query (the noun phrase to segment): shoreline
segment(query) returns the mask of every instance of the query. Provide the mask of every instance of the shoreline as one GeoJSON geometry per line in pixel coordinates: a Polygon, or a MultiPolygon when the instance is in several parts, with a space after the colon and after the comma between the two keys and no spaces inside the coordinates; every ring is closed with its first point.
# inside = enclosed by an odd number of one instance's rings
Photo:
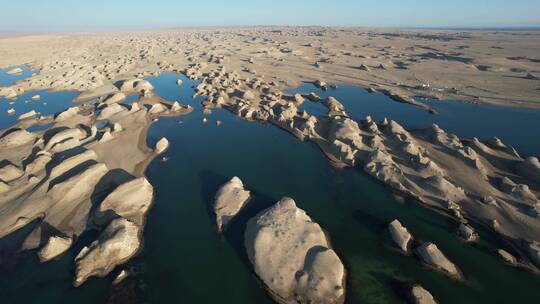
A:
{"type": "MultiPolygon", "coordinates": [[[[435,125],[415,131],[406,129],[393,120],[373,121],[369,116],[361,120],[348,118],[347,110],[338,100],[327,98],[323,103],[328,109],[328,116],[316,116],[299,112],[298,107],[304,100],[283,92],[285,87],[303,82],[341,84],[339,80],[348,77],[349,62],[334,65],[334,61],[362,57],[334,54],[331,48],[306,46],[299,42],[293,46],[280,41],[270,32],[273,50],[254,48],[244,37],[233,32],[224,37],[218,35],[214,37],[219,43],[232,42],[244,45],[245,54],[200,53],[198,49],[208,49],[212,36],[182,35],[187,46],[194,40],[192,48],[181,54],[158,44],[144,33],[125,38],[144,48],[134,55],[130,49],[119,51],[120,56],[114,61],[115,54],[106,54],[107,59],[94,59],[93,63],[81,62],[79,53],[60,62],[36,60],[40,74],[17,82],[9,88],[19,93],[48,86],[57,92],[77,88],[80,93],[76,99],[94,100],[94,105],[81,100],[78,112],[57,126],[67,128],[65,137],[51,145],[52,138],[45,138],[45,131],[37,132],[35,145],[52,155],[64,152],[64,144],[79,145],[95,153],[96,157],[84,155],[78,164],[66,171],[81,179],[76,186],[92,184],[96,176],[100,179],[113,170],[124,171],[129,175],[146,179],[148,166],[167,149],[153,149],[148,146],[148,133],[156,117],[189,114],[192,108],[173,104],[153,92],[153,86],[143,77],[169,71],[179,72],[191,79],[200,80],[193,96],[203,96],[202,109],[222,108],[242,119],[272,124],[302,141],[315,143],[332,167],[360,170],[386,186],[390,192],[450,218],[454,223],[467,225],[469,220],[513,249],[512,254],[518,253],[519,263],[516,267],[530,268],[536,274],[534,258],[527,251],[540,234],[540,213],[533,213],[540,204],[528,201],[532,196],[538,203],[539,185],[535,180],[534,161],[530,161],[499,140],[468,140],[446,132],[435,125]],[[130,106],[106,101],[114,97],[110,89],[124,97],[137,94],[141,97],[130,106]],[[319,54],[313,65],[301,52],[294,55],[295,49],[306,48],[310,55],[319,54]],[[98,130],[94,122],[105,119],[109,122],[104,130],[98,130]],[[158,55],[154,48],[170,53],[158,55]],[[91,115],[84,115],[83,110],[91,109],[91,115]],[[528,202],[520,202],[524,196],[528,202]],[[95,174],[89,177],[82,173],[95,174]]],[[[37,202],[42,196],[47,198],[43,204],[43,223],[58,221],[59,236],[77,240],[81,227],[67,227],[65,217],[73,218],[76,210],[51,210],[47,208],[48,189],[28,190],[34,173],[27,172],[24,162],[32,157],[29,140],[22,151],[2,151],[6,160],[25,170],[20,177],[6,183],[9,191],[29,192],[28,197],[37,202]]],[[[380,68],[371,63],[367,70],[376,69],[372,77],[381,83],[352,77],[369,87],[354,85],[369,91],[374,90],[394,100],[402,98],[404,103],[415,104],[406,101],[414,91],[403,89],[403,84],[384,82],[401,75],[399,65],[380,68]]],[[[129,213],[118,218],[137,225],[138,247],[134,253],[117,261],[121,264],[142,251],[147,212],[156,201],[153,196],[140,222],[131,218],[129,213]]],[[[16,224],[24,227],[27,223],[18,219],[32,219],[31,199],[20,207],[22,214],[0,214],[0,224],[17,218],[16,224]]],[[[50,201],[58,200],[64,205],[80,199],[66,186],[66,195],[58,192],[50,201]]],[[[107,187],[114,188],[110,192],[86,191],[99,194],[112,193],[125,184],[126,177],[114,175],[107,187]]],[[[86,46],[95,46],[96,42],[106,43],[111,37],[92,37],[86,46]]],[[[426,59],[432,70],[440,66],[439,59],[426,59]]],[[[51,175],[44,166],[39,173],[45,183],[51,175]]],[[[374,59],[391,55],[385,46],[374,59]]],[[[531,83],[513,79],[528,90],[531,83]]],[[[73,176],[67,176],[51,186],[72,180],[73,176]]],[[[83,56],[95,56],[99,52],[86,50],[83,56]]],[[[14,205],[15,200],[11,197],[0,203],[14,205]]],[[[336,35],[331,28],[319,36],[336,35]]],[[[264,46],[270,41],[255,41],[253,45],[264,46]]],[[[5,235],[11,234],[9,225],[4,225],[5,235]]],[[[10,128],[31,122],[23,120],[10,128]]],[[[66,47],[65,52],[82,49],[66,47]]],[[[529,104],[522,101],[517,109],[529,104]]],[[[305,37],[311,39],[310,33],[302,33],[305,37]]],[[[352,65],[356,73],[364,73],[352,65]]],[[[536,109],[540,109],[539,103],[533,103],[536,109]]],[[[216,47],[227,48],[217,42],[216,47]]],[[[291,38],[284,29],[285,38],[291,38]]],[[[81,252],[83,259],[88,251],[81,252]]],[[[442,92],[437,97],[447,96],[442,92]]]]}

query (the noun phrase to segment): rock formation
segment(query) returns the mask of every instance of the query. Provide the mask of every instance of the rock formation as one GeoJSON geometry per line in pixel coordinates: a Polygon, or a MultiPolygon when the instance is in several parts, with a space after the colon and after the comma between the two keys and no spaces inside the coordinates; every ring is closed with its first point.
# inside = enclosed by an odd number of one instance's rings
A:
{"type": "Polygon", "coordinates": [[[215,195],[214,210],[216,217],[216,224],[220,233],[224,231],[229,223],[246,205],[250,197],[250,192],[245,189],[241,180],[235,176],[221,187],[215,195]]]}
{"type": "Polygon", "coordinates": [[[423,262],[430,266],[442,271],[453,277],[460,278],[461,274],[457,267],[451,262],[448,259],[438,248],[435,244],[431,243],[425,243],[416,248],[416,252],[423,262]]]}
{"type": "Polygon", "coordinates": [[[48,240],[45,246],[38,252],[38,256],[41,262],[45,262],[53,259],[58,256],[62,254],[70,248],[72,243],[72,239],[63,237],[55,236],[51,236],[48,240]]]}
{"type": "Polygon", "coordinates": [[[389,225],[389,229],[392,239],[404,254],[409,254],[409,249],[412,238],[411,234],[408,231],[398,220],[393,220],[389,225]]]}
{"type": "Polygon", "coordinates": [[[418,285],[414,285],[411,290],[411,294],[412,302],[415,304],[437,304],[437,303],[431,294],[425,289],[422,286],[418,285]]]}
{"type": "Polygon", "coordinates": [[[76,273],[74,281],[74,286],[79,286],[85,282],[89,277],[94,276],[104,277],[116,266],[123,263],[136,254],[140,246],[140,231],[138,226],[126,219],[119,218],[111,221],[96,241],[95,241],[88,247],[84,247],[80,252],[75,259],[76,263],[76,273]]]}
{"type": "Polygon", "coordinates": [[[261,212],[248,222],[245,234],[245,244],[248,256],[254,268],[255,272],[265,285],[274,299],[281,303],[343,303],[345,294],[345,270],[342,263],[330,246],[326,237],[320,226],[312,221],[310,217],[302,210],[296,207],[295,202],[289,198],[284,198],[273,206],[261,212]]]}
{"type": "Polygon", "coordinates": [[[163,136],[156,144],[156,146],[153,153],[160,154],[164,152],[168,149],[169,145],[169,141],[165,138],[163,136]]]}

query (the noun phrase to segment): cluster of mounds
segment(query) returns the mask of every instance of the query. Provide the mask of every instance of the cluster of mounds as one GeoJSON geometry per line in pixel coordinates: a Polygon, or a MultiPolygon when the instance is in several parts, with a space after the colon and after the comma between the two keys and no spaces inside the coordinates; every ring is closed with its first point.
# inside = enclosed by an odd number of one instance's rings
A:
{"type": "MultiPolygon", "coordinates": [[[[440,250],[434,243],[426,242],[419,244],[415,244],[413,237],[406,227],[405,227],[397,220],[395,220],[390,223],[388,228],[391,238],[397,247],[403,254],[408,255],[414,252],[414,253],[424,264],[449,276],[458,279],[463,279],[462,273],[455,264],[450,261],[440,250]]],[[[410,292],[414,303],[436,303],[429,292],[419,285],[415,285],[410,292]]]]}
{"type": "Polygon", "coordinates": [[[140,248],[145,216],[153,200],[153,188],[143,176],[146,165],[158,154],[164,151],[168,145],[166,139],[160,140],[154,152],[146,146],[146,130],[157,115],[180,115],[191,111],[186,107],[172,104],[153,94],[151,84],[143,79],[123,82],[122,89],[126,94],[136,93],[141,94],[140,99],[130,105],[120,104],[122,93],[115,93],[114,98],[105,96],[93,103],[86,103],[47,117],[28,117],[0,135],[0,238],[17,232],[20,244],[19,250],[35,250],[42,263],[55,259],[83,240],[79,238],[86,230],[98,230],[98,237],[91,242],[80,244],[85,246],[75,257],[75,274],[74,285],[79,286],[92,276],[104,277],[118,265],[128,261],[140,248]],[[31,133],[24,129],[36,123],[51,123],[47,130],[31,133]],[[159,104],[163,110],[151,112],[159,104]]]}
{"type": "Polygon", "coordinates": [[[539,34],[528,32],[441,32],[434,30],[409,31],[406,35],[398,31],[391,34],[374,30],[305,27],[265,28],[236,28],[175,30],[128,33],[102,33],[98,35],[56,35],[52,37],[32,37],[2,38],[0,66],[9,66],[26,62],[41,72],[0,91],[0,96],[14,97],[27,91],[39,89],[74,90],[82,92],[82,96],[99,96],[109,91],[117,80],[136,75],[147,75],[165,71],[184,71],[189,78],[200,78],[202,68],[223,65],[247,75],[265,76],[283,84],[291,84],[323,78],[332,83],[350,83],[382,92],[398,101],[426,106],[413,100],[413,96],[538,107],[538,74],[540,61],[536,57],[539,34]],[[438,38],[452,36],[451,40],[438,38]],[[430,41],[421,37],[434,37],[430,41]]]}
{"type": "MultiPolygon", "coordinates": [[[[270,295],[279,303],[343,303],[345,296],[345,269],[340,259],[332,249],[326,236],[321,227],[316,223],[301,209],[297,207],[293,199],[289,198],[282,198],[279,202],[259,213],[247,223],[244,237],[245,249],[256,274],[262,282],[270,295]]],[[[221,233],[226,224],[236,216],[245,205],[249,198],[249,191],[245,190],[242,182],[238,177],[234,177],[217,191],[214,207],[218,229],[221,233]]]]}
{"type": "Polygon", "coordinates": [[[512,242],[522,264],[538,265],[537,253],[534,249],[540,235],[540,202],[538,198],[540,169],[539,161],[533,157],[524,159],[511,147],[504,144],[497,137],[484,143],[477,139],[465,140],[446,132],[436,125],[426,129],[410,132],[393,120],[384,119],[377,123],[368,117],[358,122],[349,118],[342,104],[333,97],[322,100],[313,94],[304,96],[283,94],[275,82],[266,82],[259,78],[241,77],[237,72],[227,72],[223,66],[216,70],[204,73],[196,93],[208,97],[203,103],[205,108],[224,107],[242,118],[272,123],[302,139],[314,141],[336,166],[362,166],[366,172],[392,188],[412,197],[455,218],[458,234],[467,241],[474,241],[478,236],[469,221],[482,225],[496,232],[504,239],[512,242]],[[297,109],[302,102],[320,102],[328,108],[329,112],[327,116],[315,116],[297,109]]]}

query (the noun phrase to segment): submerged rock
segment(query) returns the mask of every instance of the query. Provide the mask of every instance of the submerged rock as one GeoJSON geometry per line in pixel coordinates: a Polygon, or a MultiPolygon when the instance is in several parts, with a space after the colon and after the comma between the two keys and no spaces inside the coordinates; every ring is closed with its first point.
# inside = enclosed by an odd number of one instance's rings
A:
{"type": "Polygon", "coordinates": [[[244,208],[250,197],[250,192],[244,189],[244,186],[241,180],[235,176],[228,182],[223,185],[218,191],[215,196],[214,211],[216,215],[216,224],[220,233],[225,230],[229,222],[244,208]]]}
{"type": "Polygon", "coordinates": [[[101,234],[98,239],[89,246],[82,249],[75,259],[76,265],[76,274],[73,284],[77,287],[84,283],[89,277],[94,276],[104,277],[116,266],[123,263],[136,254],[140,246],[139,236],[140,232],[139,227],[133,223],[123,218],[119,218],[112,221],[101,234]]]}
{"type": "Polygon", "coordinates": [[[248,222],[245,234],[245,246],[250,260],[258,276],[269,290],[272,296],[280,303],[343,303],[345,295],[345,270],[342,262],[330,246],[323,231],[303,210],[299,209],[291,198],[282,198],[278,203],[260,213],[248,222]]]}
{"type": "Polygon", "coordinates": [[[411,235],[405,227],[396,219],[389,224],[389,228],[390,234],[393,240],[396,244],[401,250],[403,252],[406,254],[410,253],[409,252],[409,244],[412,239],[411,235]]]}

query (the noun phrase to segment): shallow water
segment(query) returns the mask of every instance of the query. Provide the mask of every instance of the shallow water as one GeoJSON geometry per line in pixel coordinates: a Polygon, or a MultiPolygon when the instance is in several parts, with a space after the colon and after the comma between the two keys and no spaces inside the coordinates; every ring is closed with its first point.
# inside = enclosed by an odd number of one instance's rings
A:
{"type": "MultiPolygon", "coordinates": [[[[480,229],[481,241],[476,244],[465,244],[452,233],[454,226],[449,220],[413,202],[398,202],[385,187],[358,169],[333,169],[315,144],[300,141],[278,128],[271,125],[241,120],[225,110],[213,110],[206,125],[202,123],[201,97],[192,100],[194,82],[176,74],[166,73],[156,77],[148,77],[160,96],[194,106],[194,112],[186,116],[161,118],[149,130],[148,144],[151,148],[164,135],[172,145],[165,155],[170,158],[166,163],[157,159],[148,167],[147,176],[155,188],[156,200],[149,213],[144,238],[145,249],[128,266],[137,273],[119,288],[109,289],[110,279],[91,279],[77,290],[71,286],[73,272],[71,262],[84,240],[58,260],[39,265],[35,256],[24,259],[17,265],[0,276],[0,297],[9,303],[102,303],[112,296],[119,302],[150,303],[271,303],[252,272],[243,247],[243,230],[248,219],[284,196],[289,196],[329,233],[334,250],[342,257],[348,271],[347,303],[403,303],[403,286],[420,282],[442,303],[534,303],[540,296],[540,278],[522,270],[506,266],[492,252],[492,236],[480,229]],[[404,256],[394,250],[386,231],[387,224],[396,217],[418,238],[436,243],[463,271],[466,281],[459,282],[423,266],[416,258],[404,256]],[[252,191],[253,199],[223,237],[217,235],[211,209],[212,199],[219,186],[234,175],[241,177],[248,189],[252,191]],[[178,77],[185,82],[179,87],[174,83],[178,77]],[[222,120],[222,126],[216,126],[215,120],[222,120]]],[[[414,107],[389,101],[382,95],[359,95],[356,99],[362,103],[345,100],[346,86],[329,92],[345,104],[350,115],[359,119],[370,113],[376,120],[386,115],[407,126],[430,122],[417,120],[419,116],[436,117],[414,107]]],[[[522,132],[517,124],[511,128],[516,133],[522,132]]],[[[459,118],[454,124],[468,123],[459,118]]],[[[539,149],[529,148],[538,155],[539,149]]],[[[502,125],[492,132],[500,131],[502,125]]]]}
{"type": "Polygon", "coordinates": [[[16,81],[24,79],[29,77],[33,74],[39,72],[36,70],[34,70],[29,67],[25,65],[20,65],[22,66],[15,66],[3,69],[0,69],[0,87],[8,86],[16,82],[16,81]],[[11,75],[7,74],[7,72],[17,67],[22,68],[23,72],[19,74],[15,74],[11,75]]]}
{"type": "Polygon", "coordinates": [[[16,123],[19,116],[29,111],[34,110],[44,116],[56,113],[70,107],[80,105],[79,103],[73,102],[73,100],[78,94],[78,92],[68,91],[56,92],[52,92],[45,90],[39,90],[35,91],[27,92],[13,99],[0,98],[0,129],[4,129],[9,127],[16,123]],[[16,111],[13,115],[9,115],[7,111],[12,108],[16,111]],[[34,100],[30,99],[35,95],[40,95],[40,100],[34,100]]]}

